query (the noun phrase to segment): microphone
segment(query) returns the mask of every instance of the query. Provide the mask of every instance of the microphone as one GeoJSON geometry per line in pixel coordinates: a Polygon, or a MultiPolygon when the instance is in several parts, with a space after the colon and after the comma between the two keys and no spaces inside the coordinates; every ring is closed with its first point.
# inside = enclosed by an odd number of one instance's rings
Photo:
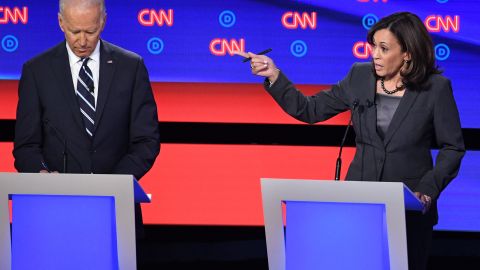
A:
{"type": "Polygon", "coordinates": [[[343,148],[349,129],[353,119],[353,115],[356,108],[357,108],[359,104],[359,100],[358,98],[353,101],[352,106],[351,112],[351,116],[346,128],[340,145],[339,152],[336,162],[335,175],[335,181],[341,180],[340,179],[341,168],[342,162],[341,157],[343,148]]]}
{"type": "Polygon", "coordinates": [[[376,104],[368,99],[366,101],[366,106],[369,108],[375,105],[376,104]]]}
{"type": "Polygon", "coordinates": [[[67,160],[68,162],[67,155],[67,141],[56,128],[52,125],[51,126],[48,119],[46,119],[42,122],[44,122],[46,127],[51,129],[54,131],[52,132],[57,139],[63,143],[63,173],[66,173],[67,169],[67,160]]]}

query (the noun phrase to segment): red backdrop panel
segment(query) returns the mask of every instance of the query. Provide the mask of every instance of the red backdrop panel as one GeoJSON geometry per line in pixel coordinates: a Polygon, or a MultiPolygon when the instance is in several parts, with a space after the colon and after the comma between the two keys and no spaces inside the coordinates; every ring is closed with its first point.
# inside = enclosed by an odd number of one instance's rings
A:
{"type": "MultiPolygon", "coordinates": [[[[261,84],[230,84],[208,83],[152,83],[158,110],[159,120],[167,122],[205,122],[228,123],[267,123],[296,124],[301,123],[287,115],[274,101],[264,89],[261,84]]],[[[0,81],[0,119],[15,119],[16,106],[18,99],[17,95],[18,81],[0,81]]],[[[349,113],[343,113],[323,123],[340,125],[348,122],[349,113]]],[[[298,87],[306,94],[313,94],[326,86],[302,85],[298,87]]]]}
{"type": "MultiPolygon", "coordinates": [[[[260,185],[260,178],[326,179],[332,179],[334,174],[334,166],[338,148],[334,147],[272,146],[250,145],[208,145],[186,144],[163,144],[161,153],[152,169],[140,182],[146,192],[152,194],[152,203],[143,205],[144,223],[153,224],[240,225],[263,225],[263,220],[260,185]]],[[[13,172],[12,143],[0,143],[0,171],[13,172]]],[[[346,148],[344,152],[344,169],[342,175],[343,179],[353,156],[354,148],[346,148]]]]}
{"type": "MultiPolygon", "coordinates": [[[[301,123],[288,115],[277,105],[273,99],[263,88],[262,83],[254,84],[221,84],[210,83],[206,84],[168,83],[154,83],[153,86],[158,107],[160,121],[187,122],[209,122],[240,123],[266,123],[297,124],[301,123]]],[[[348,121],[349,113],[344,113],[322,123],[323,124],[345,125],[348,121]]],[[[321,89],[325,89],[327,86],[309,85],[301,85],[302,92],[309,95],[316,93],[321,89]]]]}
{"type": "MultiPolygon", "coordinates": [[[[251,145],[204,145],[182,144],[164,144],[154,167],[145,179],[141,179],[141,184],[147,192],[152,194],[152,203],[143,206],[145,216],[143,222],[157,224],[204,224],[241,225],[263,225],[263,217],[261,199],[260,178],[329,179],[333,179],[335,162],[339,149],[335,147],[271,146],[251,145]]],[[[344,164],[342,179],[353,157],[354,148],[346,148],[344,154],[344,164]]]]}
{"type": "Polygon", "coordinates": [[[16,110],[18,98],[17,92],[18,86],[18,81],[6,80],[0,80],[0,119],[15,119],[16,115],[16,110]]]}
{"type": "Polygon", "coordinates": [[[13,147],[13,143],[8,142],[8,143],[4,142],[0,142],[0,172],[16,172],[15,167],[14,169],[13,161],[14,161],[12,153],[13,147]]]}

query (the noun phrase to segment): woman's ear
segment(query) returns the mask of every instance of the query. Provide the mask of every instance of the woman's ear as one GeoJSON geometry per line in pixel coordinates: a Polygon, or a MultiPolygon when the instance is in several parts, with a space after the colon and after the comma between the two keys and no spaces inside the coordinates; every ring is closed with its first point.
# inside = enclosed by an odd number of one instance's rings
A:
{"type": "Polygon", "coordinates": [[[409,52],[405,52],[404,57],[404,62],[408,63],[409,62],[411,61],[411,54],[409,52]]]}

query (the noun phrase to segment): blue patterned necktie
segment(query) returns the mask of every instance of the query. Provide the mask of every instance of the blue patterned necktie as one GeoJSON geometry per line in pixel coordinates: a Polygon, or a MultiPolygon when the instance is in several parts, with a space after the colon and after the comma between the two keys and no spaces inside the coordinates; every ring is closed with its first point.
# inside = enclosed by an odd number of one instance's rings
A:
{"type": "Polygon", "coordinates": [[[92,138],[95,130],[94,115],[95,117],[95,108],[94,85],[93,77],[91,69],[86,65],[91,58],[85,58],[81,67],[78,78],[77,87],[77,92],[76,92],[85,129],[89,137],[92,138]]]}

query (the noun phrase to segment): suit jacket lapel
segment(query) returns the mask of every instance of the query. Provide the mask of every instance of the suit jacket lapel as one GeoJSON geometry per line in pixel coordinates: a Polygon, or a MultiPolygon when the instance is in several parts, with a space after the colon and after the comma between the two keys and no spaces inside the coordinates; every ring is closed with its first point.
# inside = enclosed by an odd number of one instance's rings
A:
{"type": "Polygon", "coordinates": [[[52,64],[51,66],[57,80],[58,86],[64,96],[71,111],[74,120],[82,131],[84,125],[81,117],[78,103],[73,84],[70,66],[69,63],[68,53],[66,47],[66,43],[62,42],[59,46],[56,53],[52,59],[52,64]]]}
{"type": "Polygon", "coordinates": [[[366,101],[366,111],[369,113],[366,119],[367,119],[366,127],[369,133],[368,137],[372,136],[371,138],[373,144],[377,145],[382,143],[382,139],[380,137],[377,132],[377,112],[375,104],[376,88],[376,77],[372,74],[369,79],[368,84],[368,91],[366,101]]]}
{"type": "Polygon", "coordinates": [[[115,60],[109,47],[105,42],[101,41],[100,54],[99,84],[98,97],[95,118],[95,123],[96,129],[98,128],[105,105],[110,91],[110,86],[114,76],[115,68],[115,60]]]}
{"type": "Polygon", "coordinates": [[[402,98],[389,126],[386,134],[385,135],[384,144],[386,147],[391,140],[393,136],[400,126],[402,122],[405,118],[413,105],[418,95],[418,91],[409,91],[408,88],[402,98]]]}

